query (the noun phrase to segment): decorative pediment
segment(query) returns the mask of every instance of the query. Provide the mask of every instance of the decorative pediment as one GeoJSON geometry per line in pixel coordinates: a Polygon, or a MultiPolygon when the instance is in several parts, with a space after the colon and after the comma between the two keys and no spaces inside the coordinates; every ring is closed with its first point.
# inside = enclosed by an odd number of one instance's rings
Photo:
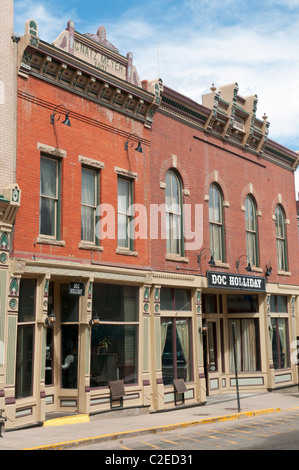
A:
{"type": "Polygon", "coordinates": [[[151,127],[155,111],[159,103],[155,95],[145,90],[140,80],[136,69],[133,63],[133,55],[129,52],[126,57],[120,55],[115,47],[107,41],[105,27],[100,27],[96,35],[87,33],[83,35],[75,31],[74,22],[69,20],[67,27],[55,40],[52,45],[42,41],[37,36],[37,24],[33,36],[28,24],[34,21],[30,20],[26,23],[25,34],[19,42],[19,73],[24,77],[28,77],[32,73],[42,79],[52,82],[57,86],[69,89],[69,91],[106,106],[143,122],[146,127],[151,127]]]}

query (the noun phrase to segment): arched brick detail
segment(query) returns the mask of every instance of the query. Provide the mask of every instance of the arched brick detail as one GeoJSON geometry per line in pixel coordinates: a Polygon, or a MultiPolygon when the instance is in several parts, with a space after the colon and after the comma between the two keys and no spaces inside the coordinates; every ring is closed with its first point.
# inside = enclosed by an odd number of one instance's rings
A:
{"type": "Polygon", "coordinates": [[[210,186],[212,183],[216,183],[219,187],[221,190],[223,194],[223,201],[229,201],[229,197],[227,188],[225,183],[221,177],[219,177],[217,170],[213,170],[207,177],[205,181],[204,190],[204,194],[208,196],[210,186]]]}
{"type": "Polygon", "coordinates": [[[245,200],[247,196],[248,195],[252,195],[256,203],[256,209],[257,211],[261,211],[261,207],[260,198],[258,194],[251,183],[248,183],[243,189],[241,195],[241,206],[245,207],[245,200]]]}
{"type": "Polygon", "coordinates": [[[285,219],[286,219],[290,220],[289,213],[287,206],[285,202],[281,196],[281,199],[278,195],[273,199],[272,204],[272,216],[275,216],[275,210],[277,205],[280,205],[284,211],[285,215],[285,219]]]}
{"type": "Polygon", "coordinates": [[[180,162],[178,158],[177,157],[176,165],[173,164],[173,158],[169,156],[163,163],[160,170],[159,179],[160,182],[165,182],[165,180],[166,174],[169,169],[174,168],[178,172],[180,176],[182,181],[183,189],[189,191],[189,182],[187,174],[183,166],[180,162]]]}

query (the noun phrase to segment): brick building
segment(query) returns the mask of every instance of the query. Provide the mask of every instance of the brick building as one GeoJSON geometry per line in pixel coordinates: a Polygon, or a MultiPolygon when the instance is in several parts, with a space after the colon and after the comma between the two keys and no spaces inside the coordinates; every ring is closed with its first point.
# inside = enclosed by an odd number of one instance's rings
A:
{"type": "Polygon", "coordinates": [[[240,386],[244,390],[264,390],[297,383],[297,371],[291,360],[291,344],[298,334],[298,260],[291,254],[298,249],[295,202],[292,198],[293,174],[298,162],[296,153],[268,139],[269,122],[256,117],[257,96],[241,98],[236,84],[212,90],[199,104],[166,87],[161,80],[141,82],[130,52],[125,58],[107,39],[105,28],[101,27],[96,34],[80,34],[71,20],[52,45],[40,40],[36,21],[26,22],[25,34],[18,43],[17,136],[16,180],[22,192],[22,202],[16,218],[7,288],[1,291],[6,306],[2,313],[7,323],[5,372],[0,392],[9,427],[16,427],[44,421],[57,412],[99,413],[120,406],[149,411],[205,402],[207,394],[232,392],[235,388],[235,376],[232,358],[232,332],[236,335],[240,386]],[[114,385],[121,386],[121,399],[114,400],[114,385]]]}
{"type": "Polygon", "coordinates": [[[241,97],[236,82],[218,89],[213,86],[210,93],[203,96],[203,105],[199,104],[168,88],[161,81],[144,84],[148,90],[160,89],[161,104],[155,115],[152,131],[151,148],[151,164],[152,204],[166,204],[166,218],[170,241],[152,240],[152,269],[159,278],[162,300],[156,322],[156,333],[161,335],[162,352],[157,350],[156,362],[161,365],[156,377],[165,402],[174,402],[174,394],[171,386],[165,387],[165,379],[169,373],[169,345],[176,349],[177,359],[172,355],[173,372],[168,383],[182,376],[182,366],[178,365],[183,352],[184,376],[188,390],[185,395],[190,401],[203,399],[200,390],[205,389],[207,394],[232,392],[235,388],[235,367],[233,354],[232,331],[235,327],[240,386],[242,390],[273,389],[279,386],[297,383],[296,365],[290,359],[298,332],[296,317],[298,313],[298,286],[299,282],[298,245],[294,191],[294,172],[298,164],[298,155],[269,139],[269,123],[265,115],[259,120],[256,115],[258,96],[241,97]],[[179,332],[181,324],[185,325],[185,343],[191,349],[185,354],[179,332]],[[187,301],[176,304],[175,295],[187,301]],[[190,369],[186,372],[186,356],[190,369]],[[199,336],[199,354],[196,348],[199,336]]]}

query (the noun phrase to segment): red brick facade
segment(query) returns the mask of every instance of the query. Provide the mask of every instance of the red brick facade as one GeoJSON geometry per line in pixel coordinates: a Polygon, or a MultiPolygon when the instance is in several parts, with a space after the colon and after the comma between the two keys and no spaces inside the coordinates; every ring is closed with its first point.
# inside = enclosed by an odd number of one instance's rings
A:
{"type": "MultiPolygon", "coordinates": [[[[79,249],[81,216],[81,164],[78,160],[79,155],[104,163],[104,168],[100,170],[99,197],[100,204],[109,204],[113,207],[117,218],[117,175],[115,167],[130,171],[138,175],[134,180],[134,202],[149,203],[149,145],[150,131],[144,128],[142,124],[122,115],[33,77],[26,79],[19,77],[18,108],[18,149],[17,181],[22,189],[24,201],[16,223],[14,248],[15,256],[45,258],[81,262],[90,262],[91,250],[79,249]],[[65,246],[57,246],[38,242],[39,228],[40,155],[42,151],[37,147],[39,143],[67,152],[61,160],[61,239],[65,242],[65,246]],[[50,117],[55,107],[62,103],[70,110],[71,127],[63,126],[61,121],[55,121],[54,125],[50,124],[50,117]],[[143,153],[136,153],[131,146],[125,151],[125,143],[129,135],[135,133],[143,140],[143,153]]],[[[100,241],[103,251],[94,254],[94,260],[105,263],[147,266],[149,262],[148,240],[136,239],[134,249],[139,254],[136,256],[127,256],[116,254],[117,240],[106,239],[100,241]]]]}
{"type": "MultiPolygon", "coordinates": [[[[205,132],[201,132],[177,118],[159,110],[155,116],[152,132],[151,153],[151,202],[155,204],[165,203],[165,191],[160,184],[165,178],[166,171],[173,166],[173,154],[176,169],[181,178],[183,190],[183,204],[191,204],[193,218],[191,227],[194,231],[194,204],[203,204],[203,248],[210,247],[208,203],[207,197],[210,184],[216,181],[223,194],[224,238],[225,262],[228,266],[219,270],[223,271],[236,272],[236,262],[240,256],[246,254],[245,219],[244,207],[246,196],[251,193],[256,202],[258,231],[259,265],[264,276],[266,265],[270,260],[273,270],[270,282],[299,284],[298,243],[296,220],[296,204],[294,196],[294,175],[292,170],[283,168],[277,162],[273,162],[224,141],[205,132]],[[274,217],[276,204],[281,204],[285,212],[287,240],[288,270],[292,275],[278,275],[276,249],[275,222],[274,217]]],[[[166,241],[152,240],[152,268],[161,270],[177,272],[177,265],[188,273],[188,268],[194,269],[198,268],[197,256],[198,250],[185,251],[184,256],[189,259],[189,263],[165,260],[166,241]]],[[[208,256],[201,264],[203,274],[208,267],[208,256]]]]}

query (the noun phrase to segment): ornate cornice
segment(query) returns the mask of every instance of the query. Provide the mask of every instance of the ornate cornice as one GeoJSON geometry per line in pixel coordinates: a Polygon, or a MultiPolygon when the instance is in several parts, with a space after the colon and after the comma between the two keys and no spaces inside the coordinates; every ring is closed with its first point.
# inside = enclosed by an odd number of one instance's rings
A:
{"type": "MultiPolygon", "coordinates": [[[[144,126],[150,128],[152,124],[154,114],[161,101],[153,94],[146,91],[143,87],[111,74],[80,58],[41,40],[29,31],[19,42],[19,50],[18,73],[25,78],[32,75],[78,95],[133,118],[144,123],[144,126]]],[[[85,42],[94,46],[95,41],[81,34],[85,42]]],[[[109,49],[109,57],[113,54],[118,56],[120,63],[127,60],[109,49]]]]}

